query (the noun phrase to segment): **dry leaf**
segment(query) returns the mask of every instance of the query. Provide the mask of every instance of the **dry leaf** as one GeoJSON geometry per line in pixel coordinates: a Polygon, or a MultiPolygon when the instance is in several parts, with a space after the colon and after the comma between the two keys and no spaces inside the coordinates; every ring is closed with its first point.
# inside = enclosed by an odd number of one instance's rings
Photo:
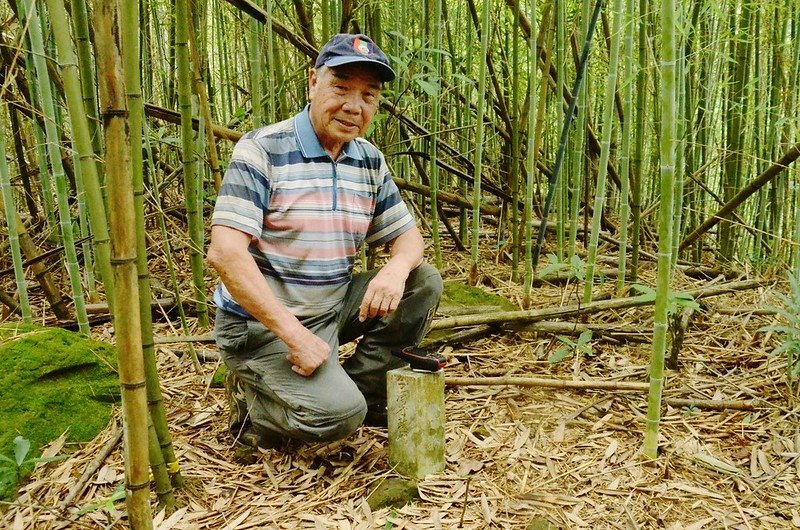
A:
{"type": "Polygon", "coordinates": [[[737,474],[742,472],[735,466],[710,455],[703,453],[698,453],[692,456],[696,460],[712,468],[722,472],[737,474]]]}

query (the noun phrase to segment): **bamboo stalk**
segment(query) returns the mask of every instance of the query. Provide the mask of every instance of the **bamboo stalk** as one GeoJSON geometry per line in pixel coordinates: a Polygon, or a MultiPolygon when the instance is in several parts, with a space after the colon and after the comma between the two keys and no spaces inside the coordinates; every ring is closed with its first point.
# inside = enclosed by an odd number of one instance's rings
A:
{"type": "Polygon", "coordinates": [[[661,203],[659,225],[659,252],[653,342],[650,364],[650,386],[648,396],[648,407],[643,452],[648,458],[656,459],[658,451],[658,437],[661,414],[661,401],[664,384],[664,365],[667,339],[670,283],[672,278],[672,258],[673,218],[676,130],[675,116],[676,90],[676,20],[676,2],[672,0],[662,0],[661,11],[661,76],[662,82],[660,98],[661,108],[660,153],[661,178],[660,193],[661,203]]]}
{"type": "MultiPolygon", "coordinates": [[[[590,314],[613,309],[621,309],[654,304],[657,299],[651,294],[623,298],[595,301],[588,304],[579,304],[557,307],[516,311],[502,311],[479,315],[464,315],[444,318],[433,321],[430,330],[446,329],[481,324],[502,324],[516,322],[534,322],[551,318],[590,314]]],[[[685,291],[681,294],[697,299],[768,285],[767,281],[759,280],[745,280],[740,282],[731,282],[710,287],[685,291]]]]}
{"type": "Polygon", "coordinates": [[[621,27],[624,28],[625,35],[623,55],[624,59],[623,66],[624,84],[622,99],[625,119],[621,125],[621,133],[622,137],[619,158],[619,168],[621,184],[620,199],[619,245],[617,266],[619,273],[617,277],[616,292],[619,297],[623,294],[626,276],[626,269],[628,242],[628,224],[630,217],[630,204],[629,200],[631,176],[630,165],[631,142],[633,135],[632,129],[633,121],[633,88],[635,81],[633,62],[634,50],[634,7],[633,0],[628,0],[625,12],[625,20],[621,27]]]}
{"type": "MultiPolygon", "coordinates": [[[[631,392],[643,392],[648,390],[648,383],[621,381],[584,380],[578,381],[543,378],[505,376],[507,377],[445,377],[445,386],[511,386],[545,388],[552,388],[566,390],[597,390],[631,392]]],[[[666,398],[662,401],[667,405],[673,407],[692,407],[713,410],[731,410],[752,411],[758,408],[751,403],[738,400],[715,400],[684,398],[666,398]]]]}
{"type": "Polygon", "coordinates": [[[28,27],[38,90],[42,111],[44,115],[45,133],[48,140],[47,151],[52,169],[57,191],[57,205],[66,261],[75,307],[76,317],[81,333],[89,334],[88,320],[85,308],[85,299],[82,288],[80,271],[77,260],[68,196],[67,184],[61,157],[58,134],[55,122],[55,106],[50,84],[50,78],[44,58],[45,54],[42,33],[37,9],[34,0],[23,0],[29,23],[28,27]]]}
{"type": "Polygon", "coordinates": [[[708,218],[682,241],[679,249],[683,250],[694,242],[701,236],[706,233],[766,184],[779,175],[800,157],[800,142],[788,149],[780,159],[774,162],[760,175],[754,179],[737,193],[716,212],[708,218]]]}
{"type": "Polygon", "coordinates": [[[532,259],[532,269],[536,270],[544,239],[545,232],[544,228],[555,194],[558,178],[563,161],[570,125],[572,121],[578,96],[585,73],[588,57],[595,26],[602,8],[602,0],[597,0],[587,33],[580,59],[572,92],[573,96],[568,106],[563,123],[553,170],[549,180],[548,193],[542,215],[542,224],[537,235],[537,240],[532,259]]]}
{"type": "Polygon", "coordinates": [[[63,78],[73,140],[79,160],[80,179],[85,189],[97,266],[107,299],[113,316],[114,299],[110,258],[110,247],[106,213],[92,142],[87,110],[83,98],[76,54],[68,30],[69,25],[65,6],[62,0],[47,0],[48,9],[57,46],[60,70],[63,78]]]}
{"type": "MultiPolygon", "coordinates": [[[[14,270],[15,281],[19,298],[19,307],[23,321],[27,323],[32,322],[31,311],[25,278],[19,239],[19,228],[17,224],[19,220],[19,216],[11,187],[10,173],[6,159],[6,152],[5,135],[0,131],[0,191],[1,199],[0,204],[3,208],[6,223],[8,230],[8,236],[14,270]]],[[[4,109],[0,109],[1,114],[4,109]]]]}
{"type": "MultiPolygon", "coordinates": [[[[161,505],[173,510],[175,502],[171,488],[166,487],[171,483],[180,488],[183,483],[168,427],[161,390],[153,341],[153,331],[151,305],[152,301],[145,226],[143,167],[142,149],[131,149],[131,165],[135,223],[136,229],[136,249],[139,303],[139,316],[141,323],[141,337],[148,406],[152,428],[148,433],[155,436],[155,440],[150,440],[150,447],[154,444],[163,451],[160,466],[151,453],[151,468],[157,483],[156,491],[161,505]]],[[[130,121],[130,141],[132,146],[142,146],[144,117],[139,68],[139,2],[124,2],[120,16],[122,32],[123,70],[130,121]]]]}
{"type": "MultiPolygon", "coordinates": [[[[528,308],[531,302],[530,296],[534,269],[532,262],[532,210],[535,180],[536,159],[535,140],[535,132],[537,128],[538,89],[537,84],[537,46],[538,32],[537,13],[538,9],[537,0],[528,0],[531,17],[529,36],[528,78],[528,100],[527,156],[526,163],[527,171],[525,189],[525,198],[522,222],[525,228],[525,241],[523,287],[523,307],[528,308]]],[[[517,15],[518,21],[521,15],[517,15]]]]}
{"type": "Polygon", "coordinates": [[[481,221],[480,211],[481,197],[481,184],[484,143],[484,127],[486,92],[486,82],[490,25],[490,12],[491,0],[484,0],[481,29],[481,47],[478,84],[478,97],[475,134],[475,145],[473,181],[472,214],[472,230],[469,281],[470,285],[476,285],[478,278],[480,229],[481,221]]]}
{"type": "Polygon", "coordinates": [[[209,327],[209,321],[205,290],[204,243],[202,211],[200,198],[201,188],[196,168],[197,160],[194,150],[192,130],[192,106],[191,102],[192,88],[188,41],[189,37],[188,27],[191,22],[188,0],[176,0],[175,5],[176,31],[175,48],[178,83],[178,97],[181,116],[181,145],[184,188],[190,246],[190,261],[195,297],[197,301],[198,324],[202,327],[209,327]]]}
{"type": "MultiPolygon", "coordinates": [[[[440,125],[443,93],[441,80],[443,76],[442,65],[442,53],[437,51],[433,59],[434,63],[434,74],[436,82],[436,90],[431,102],[432,109],[431,130],[432,136],[429,141],[430,149],[430,168],[429,172],[430,186],[430,198],[431,202],[430,217],[431,230],[434,250],[434,265],[439,269],[443,269],[438,212],[439,168],[437,163],[438,155],[438,141],[440,125]]],[[[442,0],[435,0],[435,50],[441,50],[442,44],[442,0]]]]}
{"type": "Polygon", "coordinates": [[[580,390],[609,390],[622,391],[643,392],[648,389],[648,384],[643,382],[615,381],[585,380],[579,381],[543,378],[508,376],[504,377],[445,377],[446,386],[500,386],[507,385],[511,386],[532,387],[580,390]]]}
{"type": "Polygon", "coordinates": [[[95,7],[94,26],[98,43],[97,51],[101,113],[105,134],[112,236],[112,263],[114,270],[117,311],[115,326],[122,400],[125,459],[126,497],[129,524],[133,530],[151,530],[153,525],[149,501],[148,415],[144,364],[142,350],[136,253],[136,223],[133,192],[128,113],[121,52],[119,48],[119,0],[100,0],[95,7]]]}
{"type": "Polygon", "coordinates": [[[600,223],[606,196],[607,169],[610,156],[614,114],[614,106],[617,84],[621,35],[623,25],[622,20],[624,8],[623,0],[615,0],[612,7],[614,18],[611,39],[608,73],[605,83],[604,109],[602,123],[601,153],[596,185],[592,221],[586,266],[586,273],[583,296],[584,303],[591,302],[594,280],[594,272],[599,241],[600,223]]]}

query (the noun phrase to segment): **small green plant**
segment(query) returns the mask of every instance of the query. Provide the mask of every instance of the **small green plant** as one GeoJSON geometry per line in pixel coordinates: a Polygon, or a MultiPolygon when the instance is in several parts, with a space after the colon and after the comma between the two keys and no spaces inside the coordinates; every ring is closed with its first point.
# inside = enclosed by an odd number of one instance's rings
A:
{"type": "Polygon", "coordinates": [[[81,515],[98,510],[102,510],[110,514],[116,510],[115,503],[125,499],[126,494],[125,491],[124,484],[120,483],[110,497],[98,503],[91,503],[81,509],[76,515],[81,515]]]}
{"type": "Polygon", "coordinates": [[[785,355],[787,362],[787,381],[791,388],[800,373],[800,273],[789,275],[790,287],[790,294],[776,293],[777,298],[782,302],[782,306],[766,306],[784,318],[784,323],[770,325],[762,327],[760,331],[771,331],[778,334],[781,342],[771,353],[770,357],[785,355]]]}
{"type": "MultiPolygon", "coordinates": [[[[677,313],[680,308],[691,308],[696,310],[700,310],[700,304],[690,295],[683,293],[670,291],[668,295],[668,314],[673,315],[677,313]]],[[[644,296],[648,296],[655,300],[656,294],[655,290],[648,286],[640,284],[635,284],[631,286],[631,291],[644,296]]]]}
{"type": "Polygon", "coordinates": [[[581,333],[577,341],[573,341],[568,337],[559,335],[557,338],[562,344],[556,351],[552,353],[548,359],[548,363],[555,364],[561,362],[577,353],[582,353],[588,356],[593,356],[593,351],[590,342],[592,335],[592,330],[586,330],[581,333]]]}
{"type": "Polygon", "coordinates": [[[548,264],[539,272],[538,277],[545,280],[547,276],[555,274],[565,270],[568,272],[570,279],[574,279],[582,282],[586,276],[586,263],[577,254],[573,254],[569,261],[561,262],[555,254],[551,253],[547,255],[548,260],[548,264]]]}
{"type": "Polygon", "coordinates": [[[10,496],[22,479],[29,473],[33,466],[39,463],[47,463],[62,460],[67,456],[41,457],[27,458],[31,448],[31,442],[20,435],[13,440],[14,448],[14,459],[0,453],[0,497],[5,497],[10,496]]]}

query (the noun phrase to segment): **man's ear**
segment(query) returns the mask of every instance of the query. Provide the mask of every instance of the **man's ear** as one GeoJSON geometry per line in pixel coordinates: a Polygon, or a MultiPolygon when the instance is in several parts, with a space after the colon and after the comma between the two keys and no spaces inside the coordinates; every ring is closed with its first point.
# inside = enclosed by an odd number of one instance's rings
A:
{"type": "Polygon", "coordinates": [[[316,86],[318,82],[318,75],[316,69],[310,67],[309,71],[308,84],[308,88],[309,100],[313,98],[313,93],[316,86]]]}

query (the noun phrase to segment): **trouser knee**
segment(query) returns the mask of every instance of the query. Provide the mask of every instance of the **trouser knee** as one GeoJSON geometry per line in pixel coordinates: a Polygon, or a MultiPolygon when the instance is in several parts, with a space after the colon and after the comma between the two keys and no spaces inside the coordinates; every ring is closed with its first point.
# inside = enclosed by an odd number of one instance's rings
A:
{"type": "MultiPolygon", "coordinates": [[[[362,424],[367,410],[367,406],[363,396],[359,392],[356,396],[349,396],[334,403],[316,403],[313,407],[306,407],[296,410],[286,409],[284,419],[279,423],[284,423],[282,436],[306,442],[323,442],[332,441],[344,438],[356,431],[362,424]]],[[[256,419],[256,426],[269,432],[274,424],[270,420],[263,425],[259,425],[256,419]]]]}

